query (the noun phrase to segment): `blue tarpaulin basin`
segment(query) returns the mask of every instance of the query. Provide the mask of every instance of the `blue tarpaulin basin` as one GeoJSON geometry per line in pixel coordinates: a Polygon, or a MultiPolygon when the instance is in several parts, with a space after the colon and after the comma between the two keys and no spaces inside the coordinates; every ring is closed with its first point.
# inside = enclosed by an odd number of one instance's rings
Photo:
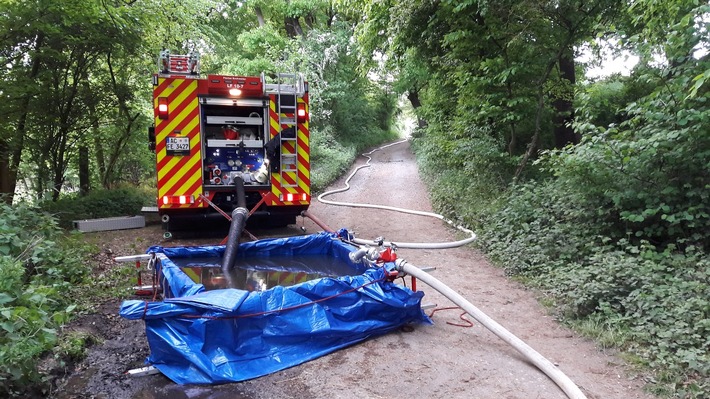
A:
{"type": "MultiPolygon", "coordinates": [[[[387,333],[409,323],[431,322],[421,309],[421,299],[424,294],[393,283],[387,273],[395,268],[393,263],[386,263],[374,269],[351,261],[347,255],[356,248],[329,233],[319,233],[313,235],[255,241],[240,244],[237,255],[257,270],[263,262],[272,272],[274,264],[267,259],[310,256],[334,258],[352,271],[339,277],[323,277],[288,286],[277,286],[259,291],[230,288],[207,291],[203,285],[192,280],[178,265],[189,259],[221,258],[225,246],[177,247],[151,247],[147,252],[155,253],[160,260],[161,285],[166,299],[160,302],[133,300],[124,301],[119,314],[127,319],[145,320],[147,338],[151,353],[146,361],[178,384],[212,384],[243,381],[265,375],[297,365],[367,339],[387,333]]],[[[308,265],[300,265],[296,271],[284,266],[276,272],[309,273],[308,265]]]]}

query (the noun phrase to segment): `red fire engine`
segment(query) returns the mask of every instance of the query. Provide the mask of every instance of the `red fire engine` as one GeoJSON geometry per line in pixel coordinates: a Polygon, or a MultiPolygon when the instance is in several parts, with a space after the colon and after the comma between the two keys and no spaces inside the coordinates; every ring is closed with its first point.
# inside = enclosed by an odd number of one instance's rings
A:
{"type": "Polygon", "coordinates": [[[159,59],[159,73],[153,75],[154,126],[149,129],[150,146],[156,153],[158,211],[167,234],[185,222],[194,227],[194,221],[220,215],[215,210],[231,211],[236,205],[236,181],[243,182],[247,206],[257,217],[271,225],[283,225],[295,222],[295,217],[310,205],[310,166],[308,84],[300,74],[284,74],[253,76],[200,75],[198,54],[172,55],[163,50],[159,59]]]}

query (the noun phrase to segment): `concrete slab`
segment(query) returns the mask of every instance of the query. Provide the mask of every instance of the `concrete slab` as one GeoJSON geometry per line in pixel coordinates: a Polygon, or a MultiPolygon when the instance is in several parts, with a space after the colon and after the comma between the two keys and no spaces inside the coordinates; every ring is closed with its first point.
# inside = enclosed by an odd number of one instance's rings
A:
{"type": "Polygon", "coordinates": [[[83,232],[91,232],[115,230],[139,228],[145,227],[145,218],[142,216],[131,216],[129,217],[116,217],[96,219],[82,220],[73,221],[74,228],[83,232]]]}

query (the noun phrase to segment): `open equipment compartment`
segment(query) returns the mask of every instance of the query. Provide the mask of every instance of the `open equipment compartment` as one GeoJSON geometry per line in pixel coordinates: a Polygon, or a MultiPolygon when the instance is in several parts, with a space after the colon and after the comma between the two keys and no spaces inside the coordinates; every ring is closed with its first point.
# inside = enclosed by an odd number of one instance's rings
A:
{"type": "Polygon", "coordinates": [[[267,128],[268,99],[231,99],[203,97],[200,100],[200,110],[202,129],[204,136],[203,184],[206,190],[224,190],[226,186],[234,186],[235,177],[241,177],[246,187],[268,189],[270,179],[265,145],[268,140],[266,136],[267,128]]]}

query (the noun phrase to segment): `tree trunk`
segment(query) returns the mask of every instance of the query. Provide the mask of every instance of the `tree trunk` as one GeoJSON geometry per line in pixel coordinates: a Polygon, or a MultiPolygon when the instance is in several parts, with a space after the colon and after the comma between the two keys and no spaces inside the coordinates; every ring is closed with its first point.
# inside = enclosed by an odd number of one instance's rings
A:
{"type": "Polygon", "coordinates": [[[514,176],[517,179],[521,174],[527,164],[528,160],[537,152],[541,127],[541,117],[544,106],[544,94],[543,87],[541,84],[538,89],[538,105],[536,115],[535,128],[533,136],[524,155],[523,156],[514,176]]]}
{"type": "MultiPolygon", "coordinates": [[[[45,190],[47,183],[45,178],[36,178],[32,179],[28,179],[31,185],[37,201],[41,201],[46,199],[45,194],[45,190]]],[[[40,176],[40,174],[46,174],[47,157],[44,155],[40,155],[37,164],[34,169],[35,171],[34,176],[40,176]]]]}
{"type": "Polygon", "coordinates": [[[515,124],[514,123],[510,123],[509,128],[510,126],[510,139],[508,145],[508,153],[509,157],[514,155],[517,144],[517,137],[516,133],[515,124]]]}
{"type": "Polygon", "coordinates": [[[141,113],[136,113],[134,116],[126,115],[126,124],[124,129],[118,140],[115,144],[115,148],[110,155],[106,167],[106,174],[102,185],[106,188],[111,188],[114,182],[114,169],[119,160],[121,154],[122,154],[126,147],[132,134],[134,125],[141,113]]]}
{"type": "Polygon", "coordinates": [[[410,102],[415,110],[421,107],[421,101],[419,97],[418,91],[414,90],[410,90],[408,93],[408,98],[410,102]]]}
{"type": "MultiPolygon", "coordinates": [[[[516,126],[515,122],[511,120],[509,123],[510,133],[510,138],[508,144],[508,152],[509,156],[514,156],[517,145],[517,141],[516,126]]],[[[511,80],[507,80],[506,85],[506,91],[508,99],[511,100],[514,96],[511,80]]],[[[513,111],[512,109],[509,109],[509,113],[513,111]]]]}
{"type": "Polygon", "coordinates": [[[554,125],[554,132],[555,148],[561,149],[569,144],[578,144],[580,139],[575,133],[572,124],[574,117],[574,107],[573,103],[574,93],[574,86],[576,81],[574,56],[572,47],[563,52],[558,61],[561,83],[564,88],[562,95],[561,95],[551,103],[554,109],[553,123],[554,125]]]}
{"type": "Polygon", "coordinates": [[[3,200],[9,204],[12,203],[15,185],[12,178],[11,157],[11,152],[9,144],[6,139],[0,139],[0,194],[9,194],[2,197],[3,200]]]}
{"type": "Polygon", "coordinates": [[[549,62],[546,68],[546,71],[538,82],[538,91],[537,95],[538,99],[538,104],[536,112],[535,127],[534,133],[526,151],[523,156],[514,176],[516,180],[522,173],[529,159],[537,152],[541,127],[541,123],[542,115],[545,105],[544,99],[545,95],[544,87],[556,62],[556,61],[549,62]]]}
{"type": "MultiPolygon", "coordinates": [[[[21,157],[23,149],[27,126],[26,125],[29,114],[30,98],[29,93],[22,101],[19,109],[20,113],[13,139],[8,140],[4,138],[0,141],[0,195],[4,194],[3,199],[8,204],[12,204],[17,181],[18,169],[21,161],[21,157]]],[[[31,81],[38,75],[41,62],[36,54],[32,59],[32,65],[30,70],[29,79],[31,81]]],[[[40,33],[36,38],[35,53],[43,46],[44,38],[44,34],[40,33]]]]}
{"type": "Polygon", "coordinates": [[[263,27],[265,24],[265,20],[261,8],[257,6],[257,7],[254,8],[255,14],[256,14],[259,25],[259,27],[263,27]]]}
{"type": "Polygon", "coordinates": [[[81,196],[84,196],[88,194],[90,190],[90,172],[89,149],[85,144],[81,144],[79,150],[79,171],[80,193],[81,196]]]}
{"type": "MultiPolygon", "coordinates": [[[[106,164],[104,148],[100,135],[100,118],[97,112],[94,100],[89,98],[85,101],[91,126],[91,135],[93,143],[93,151],[97,169],[98,179],[99,182],[103,183],[106,175],[106,164]]],[[[86,79],[84,83],[86,93],[90,93],[90,87],[86,79]]],[[[86,138],[86,142],[90,141],[86,138]]]]}
{"type": "Polygon", "coordinates": [[[58,163],[52,167],[53,175],[53,184],[52,197],[52,201],[55,202],[59,199],[64,180],[64,168],[58,163]]]}
{"type": "Polygon", "coordinates": [[[78,120],[82,118],[84,113],[75,110],[83,110],[81,100],[81,83],[88,78],[88,71],[95,61],[99,54],[81,50],[74,50],[66,65],[66,71],[57,73],[63,76],[55,79],[55,84],[61,87],[65,94],[58,105],[59,111],[57,125],[57,133],[50,157],[52,165],[53,179],[54,186],[52,196],[53,201],[58,201],[75,145],[82,138],[76,134],[81,130],[77,127],[78,120]]]}
{"type": "Polygon", "coordinates": [[[328,18],[326,24],[329,29],[332,27],[332,23],[334,22],[335,18],[335,11],[333,3],[333,0],[331,0],[329,3],[327,14],[328,18]]]}
{"type": "MultiPolygon", "coordinates": [[[[99,179],[103,188],[108,189],[104,183],[107,179],[108,172],[106,166],[106,157],[102,141],[98,135],[94,135],[94,145],[95,157],[97,164],[99,179]]],[[[92,129],[98,133],[98,121],[96,121],[96,126],[92,129]]]]}
{"type": "MultiPolygon", "coordinates": [[[[67,167],[69,162],[68,157],[68,153],[71,147],[69,144],[69,137],[71,130],[68,117],[61,114],[56,140],[57,140],[50,155],[53,187],[52,196],[52,201],[56,202],[60,197],[63,186],[65,180],[67,167]]],[[[71,111],[71,102],[67,102],[67,109],[71,111]]]]}
{"type": "Polygon", "coordinates": [[[285,17],[285,28],[287,33],[290,38],[294,38],[298,36],[305,37],[305,35],[299,21],[299,17],[285,17]]]}
{"type": "Polygon", "coordinates": [[[424,119],[419,116],[417,109],[421,107],[421,101],[419,97],[419,94],[417,90],[410,90],[407,95],[408,98],[414,109],[416,116],[417,114],[417,119],[418,127],[422,129],[426,127],[429,124],[424,119]]]}
{"type": "Polygon", "coordinates": [[[315,25],[316,21],[316,18],[313,13],[309,13],[304,17],[304,21],[308,27],[309,29],[313,29],[315,25]]]}
{"type": "Polygon", "coordinates": [[[126,122],[123,132],[119,136],[106,160],[105,168],[105,172],[102,183],[105,188],[110,188],[113,183],[114,168],[118,161],[120,156],[125,149],[133,132],[133,127],[135,127],[135,123],[140,115],[137,111],[136,115],[131,116],[124,91],[120,89],[114,68],[112,62],[110,51],[107,55],[107,62],[113,90],[113,93],[116,97],[120,118],[126,122]]]}

